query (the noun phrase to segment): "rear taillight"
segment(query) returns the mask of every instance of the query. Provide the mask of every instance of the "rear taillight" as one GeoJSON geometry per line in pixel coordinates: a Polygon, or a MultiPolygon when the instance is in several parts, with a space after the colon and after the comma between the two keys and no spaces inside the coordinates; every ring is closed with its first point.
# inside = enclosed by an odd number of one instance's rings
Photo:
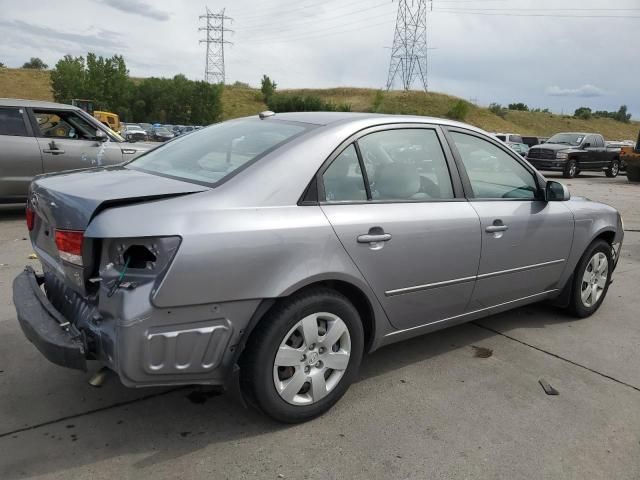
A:
{"type": "Polygon", "coordinates": [[[82,259],[83,231],[61,230],[55,230],[55,242],[59,252],[60,258],[66,261],[78,265],[83,265],[82,259]]]}
{"type": "Polygon", "coordinates": [[[26,207],[26,219],[27,227],[29,231],[32,231],[34,227],[35,216],[35,212],[30,207],[26,207]]]}

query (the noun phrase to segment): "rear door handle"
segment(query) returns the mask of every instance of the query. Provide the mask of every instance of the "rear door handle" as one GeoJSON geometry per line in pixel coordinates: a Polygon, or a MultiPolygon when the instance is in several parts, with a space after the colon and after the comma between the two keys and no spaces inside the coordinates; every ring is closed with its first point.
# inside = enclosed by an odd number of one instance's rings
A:
{"type": "Polygon", "coordinates": [[[53,155],[64,154],[65,152],[64,150],[56,149],[43,149],[43,152],[53,154],[53,155]]]}
{"type": "Polygon", "coordinates": [[[367,234],[361,235],[357,237],[357,243],[366,243],[385,242],[391,240],[392,235],[388,233],[382,233],[380,234],[367,234]]]}

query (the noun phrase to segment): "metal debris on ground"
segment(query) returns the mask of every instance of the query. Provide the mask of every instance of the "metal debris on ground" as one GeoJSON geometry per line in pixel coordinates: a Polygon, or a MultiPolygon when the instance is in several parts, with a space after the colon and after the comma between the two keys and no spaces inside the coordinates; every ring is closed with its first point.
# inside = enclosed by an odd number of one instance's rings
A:
{"type": "Polygon", "coordinates": [[[472,345],[472,347],[475,351],[474,353],[474,357],[481,358],[488,358],[492,356],[493,352],[493,350],[488,348],[475,346],[472,345]]]}
{"type": "Polygon", "coordinates": [[[542,387],[547,395],[559,395],[559,392],[553,387],[544,379],[541,378],[540,380],[539,378],[539,382],[542,387]]]}

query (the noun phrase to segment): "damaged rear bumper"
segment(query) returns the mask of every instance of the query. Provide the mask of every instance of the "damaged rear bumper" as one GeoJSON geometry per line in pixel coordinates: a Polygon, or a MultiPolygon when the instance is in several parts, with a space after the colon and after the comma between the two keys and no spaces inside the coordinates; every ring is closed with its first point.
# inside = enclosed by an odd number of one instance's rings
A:
{"type": "Polygon", "coordinates": [[[20,325],[25,335],[48,360],[60,366],[86,371],[86,346],[82,334],[57,311],[47,298],[40,286],[44,281],[44,275],[37,275],[31,267],[25,267],[24,271],[15,278],[13,285],[13,299],[20,325]]]}

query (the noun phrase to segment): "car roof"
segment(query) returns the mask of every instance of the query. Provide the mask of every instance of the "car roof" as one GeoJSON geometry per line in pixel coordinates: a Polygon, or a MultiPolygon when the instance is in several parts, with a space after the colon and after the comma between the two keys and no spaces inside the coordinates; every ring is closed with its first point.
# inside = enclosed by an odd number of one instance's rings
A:
{"type": "Polygon", "coordinates": [[[412,115],[380,114],[368,113],[343,112],[303,112],[277,113],[266,118],[267,121],[271,119],[276,120],[288,121],[313,124],[323,126],[335,125],[339,124],[344,125],[351,123],[367,123],[371,125],[406,123],[430,123],[447,126],[459,127],[484,133],[487,133],[483,130],[468,124],[443,118],[412,115]]]}
{"type": "Polygon", "coordinates": [[[78,108],[74,106],[70,105],[44,101],[23,99],[9,98],[0,98],[0,106],[28,107],[35,108],[45,108],[70,109],[77,110],[78,108]]]}

